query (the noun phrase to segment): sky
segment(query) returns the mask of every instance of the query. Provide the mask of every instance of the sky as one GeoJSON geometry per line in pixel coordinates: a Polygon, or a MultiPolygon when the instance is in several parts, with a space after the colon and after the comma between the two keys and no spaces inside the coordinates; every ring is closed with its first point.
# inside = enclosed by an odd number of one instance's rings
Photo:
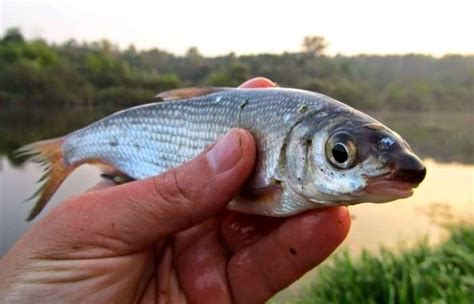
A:
{"type": "Polygon", "coordinates": [[[66,0],[22,1],[0,0],[0,33],[13,26],[20,27],[27,38],[41,37],[52,42],[64,42],[71,38],[81,41],[91,41],[105,38],[124,48],[131,44],[140,49],[158,48],[182,55],[190,46],[197,46],[201,53],[210,56],[226,54],[232,51],[238,54],[275,53],[299,51],[305,35],[322,35],[330,42],[328,54],[342,53],[348,55],[363,53],[378,54],[422,53],[440,56],[449,53],[474,54],[474,0],[400,0],[396,1],[370,0],[311,0],[307,1],[299,0],[282,1],[250,0],[231,1],[227,0],[196,0],[192,1],[176,0],[140,0],[126,1],[84,0],[74,1],[66,0]]]}

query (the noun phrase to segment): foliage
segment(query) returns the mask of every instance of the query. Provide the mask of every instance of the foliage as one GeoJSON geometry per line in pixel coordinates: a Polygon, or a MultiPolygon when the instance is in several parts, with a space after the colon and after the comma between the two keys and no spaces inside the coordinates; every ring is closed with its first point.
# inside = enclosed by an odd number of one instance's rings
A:
{"type": "Polygon", "coordinates": [[[308,54],[316,57],[322,55],[329,44],[326,42],[324,37],[318,36],[306,36],[304,39],[302,46],[303,47],[303,51],[308,54]]]}
{"type": "Polygon", "coordinates": [[[474,303],[474,234],[474,228],[472,224],[464,223],[450,227],[450,236],[448,240],[434,248],[429,246],[426,241],[419,243],[415,248],[397,253],[384,248],[378,256],[364,251],[358,259],[351,258],[347,251],[332,258],[332,263],[321,269],[314,283],[296,303],[443,303],[474,303]]]}
{"type": "Polygon", "coordinates": [[[302,52],[292,53],[237,56],[233,53],[216,57],[204,57],[196,47],[191,47],[184,56],[178,56],[159,49],[137,51],[133,45],[123,51],[107,40],[83,44],[72,40],[60,45],[50,44],[42,40],[26,41],[18,29],[8,29],[0,41],[0,103],[26,103],[36,105],[50,104],[65,105],[78,104],[82,105],[113,104],[132,105],[148,101],[158,92],[179,87],[198,85],[235,86],[253,76],[266,76],[283,86],[314,90],[331,96],[359,108],[420,111],[473,110],[474,90],[474,56],[449,55],[439,58],[423,55],[372,56],[362,55],[349,57],[339,55],[331,57],[323,55],[327,44],[323,37],[309,36],[304,39],[302,52]]]}

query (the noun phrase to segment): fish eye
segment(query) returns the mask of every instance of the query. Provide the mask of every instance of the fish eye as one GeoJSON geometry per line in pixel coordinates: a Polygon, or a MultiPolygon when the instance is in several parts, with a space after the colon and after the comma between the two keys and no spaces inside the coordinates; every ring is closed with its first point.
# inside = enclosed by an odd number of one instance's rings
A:
{"type": "Polygon", "coordinates": [[[350,169],[355,165],[355,161],[357,153],[356,148],[355,142],[353,138],[349,133],[345,132],[336,132],[331,136],[327,142],[326,147],[326,156],[330,162],[333,166],[339,169],[350,169]]]}
{"type": "Polygon", "coordinates": [[[346,162],[349,156],[348,154],[349,154],[348,150],[346,146],[340,143],[337,143],[332,149],[332,154],[333,158],[338,162],[336,163],[342,163],[346,162]]]}

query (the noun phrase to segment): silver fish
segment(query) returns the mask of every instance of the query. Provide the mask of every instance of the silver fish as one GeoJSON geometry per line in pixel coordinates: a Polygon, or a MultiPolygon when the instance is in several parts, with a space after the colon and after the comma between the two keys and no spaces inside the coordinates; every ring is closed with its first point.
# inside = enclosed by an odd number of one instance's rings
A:
{"type": "Polygon", "coordinates": [[[132,179],[141,179],[156,175],[179,165],[196,156],[207,146],[234,127],[248,129],[256,138],[258,155],[253,175],[245,187],[227,207],[235,211],[272,216],[289,216],[309,209],[337,205],[349,205],[364,202],[385,202],[410,196],[414,188],[425,178],[426,170],[422,162],[399,135],[371,117],[327,96],[297,89],[275,88],[246,89],[242,88],[190,88],[170,91],[157,96],[161,101],[120,111],[61,138],[33,143],[20,149],[19,154],[28,155],[45,165],[44,183],[33,197],[38,200],[27,220],[33,219],[42,209],[64,179],[78,166],[85,163],[104,165],[132,179]]]}

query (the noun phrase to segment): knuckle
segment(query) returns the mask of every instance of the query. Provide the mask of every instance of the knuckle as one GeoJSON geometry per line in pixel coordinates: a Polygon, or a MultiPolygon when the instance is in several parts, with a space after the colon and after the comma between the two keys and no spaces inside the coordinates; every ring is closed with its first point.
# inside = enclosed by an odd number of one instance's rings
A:
{"type": "Polygon", "coordinates": [[[168,204],[172,206],[188,206],[193,204],[192,193],[186,187],[182,187],[179,180],[178,175],[177,169],[172,169],[157,177],[153,178],[153,193],[158,199],[163,201],[162,203],[168,204]]]}
{"type": "Polygon", "coordinates": [[[159,203],[157,204],[153,204],[153,208],[150,208],[148,216],[161,218],[161,224],[165,225],[168,220],[176,225],[183,227],[190,227],[196,222],[194,218],[193,213],[189,210],[193,210],[195,203],[191,192],[180,185],[177,169],[171,169],[163,174],[152,179],[152,198],[159,203]]]}

